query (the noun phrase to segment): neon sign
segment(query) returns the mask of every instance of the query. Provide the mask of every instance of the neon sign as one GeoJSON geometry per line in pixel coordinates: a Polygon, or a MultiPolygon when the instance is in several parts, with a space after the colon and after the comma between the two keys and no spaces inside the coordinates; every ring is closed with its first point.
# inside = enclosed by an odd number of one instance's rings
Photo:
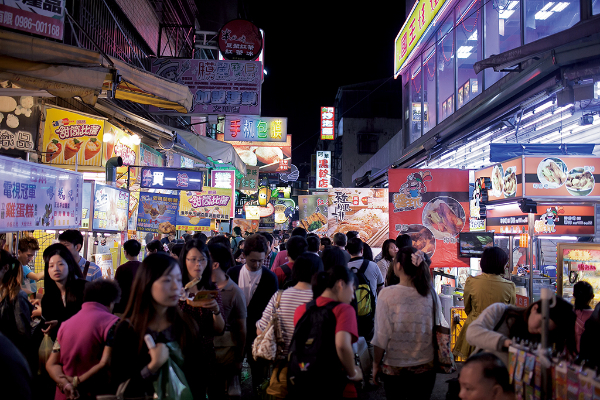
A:
{"type": "Polygon", "coordinates": [[[224,129],[225,133],[224,138],[225,141],[271,142],[287,142],[287,118],[264,117],[244,116],[232,115],[234,116],[226,116],[224,129]]]}

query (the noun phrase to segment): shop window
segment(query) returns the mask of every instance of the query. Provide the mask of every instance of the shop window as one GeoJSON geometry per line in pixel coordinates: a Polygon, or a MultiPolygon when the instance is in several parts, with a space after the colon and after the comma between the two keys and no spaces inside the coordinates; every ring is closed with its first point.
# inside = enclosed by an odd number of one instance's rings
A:
{"type": "Polygon", "coordinates": [[[438,96],[437,100],[438,104],[438,121],[442,121],[453,114],[454,110],[455,64],[455,58],[454,53],[455,51],[453,31],[452,32],[454,18],[452,13],[451,13],[440,26],[437,36],[437,82],[438,96]]]}
{"type": "Polygon", "coordinates": [[[592,11],[594,16],[600,14],[600,0],[593,0],[592,11]]]}
{"type": "Polygon", "coordinates": [[[423,135],[436,125],[436,82],[435,78],[436,64],[436,46],[432,45],[431,47],[428,47],[424,54],[423,65],[423,109],[422,113],[423,125],[423,135]]]}
{"type": "Polygon", "coordinates": [[[482,41],[481,28],[482,13],[480,0],[462,0],[455,9],[456,25],[456,57],[457,79],[456,94],[457,92],[456,105],[456,109],[460,108],[470,101],[482,91],[482,87],[480,79],[481,74],[477,75],[473,70],[473,66],[477,61],[481,60],[481,45],[482,41]]]}
{"type": "Polygon", "coordinates": [[[580,1],[572,1],[554,0],[556,1],[538,0],[525,0],[525,44],[530,43],[540,39],[565,30],[571,27],[580,21],[580,1]]]}
{"type": "Polygon", "coordinates": [[[358,151],[359,154],[373,154],[377,153],[378,149],[378,134],[360,133],[357,135],[358,151]]]}
{"type": "MultiPolygon", "coordinates": [[[[500,1],[486,2],[485,7],[485,58],[511,50],[521,46],[521,35],[520,20],[521,0],[498,0],[500,1]]],[[[495,72],[491,67],[485,70],[486,77],[485,81],[486,89],[492,85],[505,75],[505,72],[495,72]]]]}
{"type": "Polygon", "coordinates": [[[423,69],[421,63],[421,55],[417,59],[408,70],[410,82],[410,136],[409,143],[412,143],[421,136],[422,128],[422,120],[423,116],[422,109],[423,91],[422,73],[423,69]]]}

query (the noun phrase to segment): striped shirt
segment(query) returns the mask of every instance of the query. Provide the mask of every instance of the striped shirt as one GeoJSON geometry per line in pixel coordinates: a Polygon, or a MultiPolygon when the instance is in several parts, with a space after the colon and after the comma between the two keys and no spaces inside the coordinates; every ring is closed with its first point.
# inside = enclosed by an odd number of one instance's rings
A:
{"type": "MultiPolygon", "coordinates": [[[[278,312],[280,319],[285,343],[284,352],[287,355],[294,331],[294,313],[299,306],[313,300],[313,294],[312,289],[306,290],[300,290],[292,287],[283,291],[280,302],[280,306],[278,312]]],[[[272,297],[263,313],[262,317],[256,324],[257,328],[263,331],[266,329],[271,317],[277,299],[278,291],[272,297]]]]}

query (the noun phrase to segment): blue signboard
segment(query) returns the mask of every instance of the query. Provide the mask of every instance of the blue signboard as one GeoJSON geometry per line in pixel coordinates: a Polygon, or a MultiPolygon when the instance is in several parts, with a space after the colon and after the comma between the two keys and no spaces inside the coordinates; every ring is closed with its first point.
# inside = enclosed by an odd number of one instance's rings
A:
{"type": "Polygon", "coordinates": [[[202,191],[203,177],[202,172],[186,169],[163,168],[151,167],[142,167],[141,188],[164,189],[175,190],[202,191]]]}
{"type": "Polygon", "coordinates": [[[179,195],[168,195],[162,194],[141,192],[138,211],[137,226],[137,231],[168,234],[173,232],[174,234],[179,200],[179,195]]]}

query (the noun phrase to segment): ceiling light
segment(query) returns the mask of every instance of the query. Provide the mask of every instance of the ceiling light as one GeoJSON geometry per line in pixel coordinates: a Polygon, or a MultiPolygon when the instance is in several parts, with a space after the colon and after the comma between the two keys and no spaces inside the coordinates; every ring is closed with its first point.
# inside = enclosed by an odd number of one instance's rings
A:
{"type": "Polygon", "coordinates": [[[570,3],[566,2],[560,2],[550,11],[555,12],[560,12],[564,10],[564,9],[570,5],[570,3]]]}
{"type": "Polygon", "coordinates": [[[513,10],[519,5],[519,1],[511,1],[508,6],[507,8],[510,10],[513,10]]]}
{"type": "Polygon", "coordinates": [[[549,11],[540,11],[535,14],[535,19],[538,20],[545,20],[549,18],[553,13],[549,11]]]}
{"type": "Polygon", "coordinates": [[[470,41],[477,41],[478,37],[477,30],[474,30],[473,34],[466,40],[470,41]]]}
{"type": "Polygon", "coordinates": [[[549,101],[544,104],[534,109],[534,113],[537,113],[546,109],[553,106],[553,102],[551,101],[549,101]]]}
{"type": "Polygon", "coordinates": [[[501,12],[500,10],[499,17],[501,19],[508,19],[514,14],[516,10],[502,10],[501,12]]]}
{"type": "Polygon", "coordinates": [[[467,58],[471,56],[471,52],[474,47],[475,46],[462,46],[458,48],[456,56],[458,57],[456,58],[463,58],[461,59],[467,58]]]}
{"type": "Polygon", "coordinates": [[[539,11],[548,11],[555,3],[553,2],[549,2],[539,11]]]}
{"type": "Polygon", "coordinates": [[[536,126],[536,130],[542,129],[548,126],[552,125],[572,116],[571,114],[567,114],[567,115],[562,116],[559,118],[548,122],[540,126],[536,126]]]}
{"type": "Polygon", "coordinates": [[[553,111],[553,115],[555,113],[559,113],[568,109],[574,106],[572,105],[574,104],[570,104],[566,105],[553,111]]]}

